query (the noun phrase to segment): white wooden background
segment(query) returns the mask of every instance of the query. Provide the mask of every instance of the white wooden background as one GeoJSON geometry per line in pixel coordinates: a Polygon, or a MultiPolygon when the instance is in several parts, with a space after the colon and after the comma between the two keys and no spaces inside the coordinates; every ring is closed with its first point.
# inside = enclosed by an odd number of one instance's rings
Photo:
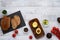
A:
{"type": "Polygon", "coordinates": [[[13,31],[3,35],[1,31],[1,30],[0,28],[0,33],[1,37],[0,35],[0,40],[29,40],[28,36],[29,37],[30,34],[31,36],[32,34],[33,38],[32,40],[58,40],[56,36],[54,34],[51,39],[47,39],[46,36],[46,35],[42,38],[38,39],[34,39],[36,38],[34,37],[32,32],[28,24],[29,21],[34,18],[38,18],[42,25],[42,19],[43,20],[44,19],[48,19],[49,20],[49,24],[47,28],[44,28],[43,24],[42,27],[43,25],[43,28],[45,32],[45,34],[46,34],[51,31],[52,27],[55,26],[60,28],[60,24],[58,24],[56,20],[58,16],[59,18],[60,15],[60,0],[0,0],[0,17],[1,19],[2,15],[1,11],[4,9],[6,9],[8,11],[8,15],[15,12],[20,10],[22,14],[26,24],[26,26],[24,26],[29,28],[29,31],[26,35],[23,31],[23,28],[25,27],[18,29],[19,31],[19,33],[15,39],[12,37],[13,31]]]}

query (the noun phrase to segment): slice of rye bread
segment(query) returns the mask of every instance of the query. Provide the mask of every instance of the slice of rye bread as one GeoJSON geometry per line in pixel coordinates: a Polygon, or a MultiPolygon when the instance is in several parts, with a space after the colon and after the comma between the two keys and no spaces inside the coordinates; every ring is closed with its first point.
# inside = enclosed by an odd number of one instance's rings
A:
{"type": "Polygon", "coordinates": [[[4,16],[1,21],[1,25],[3,30],[5,31],[9,29],[10,27],[10,17],[4,16]]]}

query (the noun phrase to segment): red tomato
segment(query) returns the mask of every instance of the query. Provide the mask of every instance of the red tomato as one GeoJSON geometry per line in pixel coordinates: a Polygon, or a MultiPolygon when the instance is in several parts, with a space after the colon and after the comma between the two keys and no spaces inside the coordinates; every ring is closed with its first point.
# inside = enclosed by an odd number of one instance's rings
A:
{"type": "Polygon", "coordinates": [[[13,35],[12,33],[12,37],[15,38],[16,36],[15,32],[13,35]]]}
{"type": "Polygon", "coordinates": [[[18,30],[15,30],[15,33],[18,34],[18,30]]]}
{"type": "Polygon", "coordinates": [[[30,36],[29,35],[29,39],[32,39],[34,37],[30,36]]]}

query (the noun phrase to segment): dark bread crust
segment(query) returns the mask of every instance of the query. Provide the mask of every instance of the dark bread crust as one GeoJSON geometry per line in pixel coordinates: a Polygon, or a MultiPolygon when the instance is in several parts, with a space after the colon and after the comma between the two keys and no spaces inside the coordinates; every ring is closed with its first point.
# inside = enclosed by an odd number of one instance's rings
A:
{"type": "Polygon", "coordinates": [[[4,16],[1,21],[1,25],[3,30],[5,31],[9,29],[10,27],[10,17],[4,16]]]}

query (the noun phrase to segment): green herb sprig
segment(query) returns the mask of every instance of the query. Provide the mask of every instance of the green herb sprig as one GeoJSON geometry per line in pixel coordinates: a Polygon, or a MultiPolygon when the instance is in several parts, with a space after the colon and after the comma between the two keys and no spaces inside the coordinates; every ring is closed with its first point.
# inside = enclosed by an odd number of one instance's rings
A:
{"type": "Polygon", "coordinates": [[[3,14],[7,14],[7,11],[5,10],[2,11],[3,14]]]}

